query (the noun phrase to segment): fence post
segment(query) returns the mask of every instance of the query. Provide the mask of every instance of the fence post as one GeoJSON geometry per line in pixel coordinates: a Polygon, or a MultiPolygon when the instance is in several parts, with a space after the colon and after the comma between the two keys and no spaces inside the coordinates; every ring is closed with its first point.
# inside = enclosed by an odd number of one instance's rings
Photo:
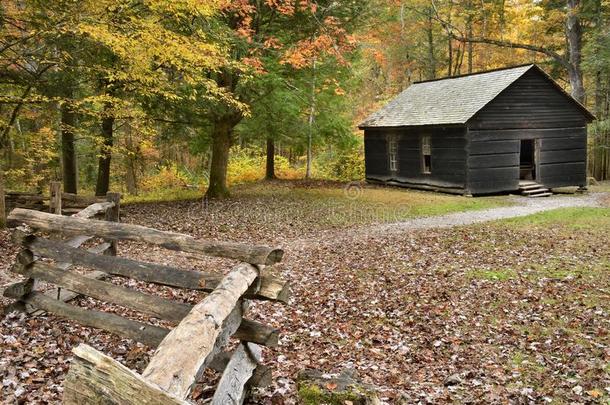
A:
{"type": "Polygon", "coordinates": [[[55,181],[50,183],[50,203],[49,201],[50,212],[58,215],[62,215],[62,183],[55,181]]]}
{"type": "MultiPolygon", "coordinates": [[[[107,202],[113,202],[114,206],[106,210],[105,219],[107,221],[116,222],[120,222],[120,207],[121,193],[108,192],[106,196],[107,202]]],[[[107,250],[105,254],[113,256],[117,256],[117,248],[118,240],[110,240],[111,247],[107,250]]]]}

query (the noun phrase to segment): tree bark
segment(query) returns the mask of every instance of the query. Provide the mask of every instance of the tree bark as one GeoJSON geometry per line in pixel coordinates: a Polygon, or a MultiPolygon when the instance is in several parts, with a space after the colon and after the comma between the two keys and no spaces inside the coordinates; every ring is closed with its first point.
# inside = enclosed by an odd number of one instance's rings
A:
{"type": "MultiPolygon", "coordinates": [[[[473,11],[472,6],[472,1],[469,0],[467,5],[468,15],[466,23],[467,27],[466,32],[467,30],[467,36],[470,40],[473,36],[473,21],[472,15],[473,11]]],[[[467,47],[467,62],[468,74],[471,74],[473,71],[473,42],[468,40],[467,47]]]]}
{"type": "Polygon", "coordinates": [[[1,164],[0,165],[0,229],[5,227],[6,223],[6,211],[5,199],[4,176],[4,170],[1,164]]]}
{"type": "Polygon", "coordinates": [[[308,123],[307,151],[306,172],[305,179],[310,179],[312,175],[312,161],[313,133],[315,120],[316,108],[316,73],[317,61],[314,59],[312,67],[311,97],[310,104],[310,109],[308,123]]]}
{"type": "Polygon", "coordinates": [[[265,178],[268,180],[276,179],[275,170],[275,144],[273,138],[269,137],[267,138],[266,159],[266,174],[265,178]]]}
{"type": "Polygon", "coordinates": [[[427,35],[428,55],[429,61],[427,79],[436,79],[436,60],[434,46],[433,20],[433,10],[429,8],[428,22],[426,30],[427,30],[427,35]]]}
{"type": "Polygon", "coordinates": [[[573,97],[582,104],[585,100],[585,92],[581,67],[582,33],[582,28],[578,14],[581,0],[567,0],[566,36],[568,46],[569,62],[568,73],[573,97]]]}
{"type": "Polygon", "coordinates": [[[226,198],[229,194],[227,183],[227,174],[229,159],[229,154],[232,141],[233,129],[236,124],[233,124],[230,119],[223,117],[215,121],[212,138],[212,158],[210,170],[209,186],[205,196],[207,198],[226,198]]]}
{"type": "Polygon", "coordinates": [[[128,123],[125,130],[126,132],[126,143],[125,143],[127,151],[126,162],[126,174],[125,178],[127,190],[129,194],[134,195],[138,195],[137,184],[137,178],[136,165],[138,153],[137,149],[134,146],[131,128],[130,124],[128,123]]]}
{"type": "Polygon", "coordinates": [[[240,298],[248,289],[258,276],[258,270],[251,265],[241,264],[233,269],[221,282],[218,288],[193,308],[180,324],[167,335],[161,343],[142,375],[149,381],[156,384],[167,392],[181,399],[187,398],[193,386],[200,376],[204,368],[211,360],[209,356],[213,350],[217,339],[222,331],[222,325],[239,303],[240,298]]]}
{"type": "Polygon", "coordinates": [[[120,363],[87,345],[82,344],[73,350],[74,357],[64,384],[64,395],[63,402],[68,405],[96,403],[134,405],[138,404],[161,405],[185,405],[189,403],[172,396],[148,381],[140,375],[124,366],[120,363]]]}
{"type": "Polygon", "coordinates": [[[64,103],[60,107],[61,113],[61,128],[62,150],[62,165],[64,192],[76,194],[77,192],[77,164],[74,137],[74,130],[76,123],[76,114],[68,104],[64,103]]]}
{"type": "Polygon", "coordinates": [[[112,150],[114,138],[113,130],[115,118],[112,112],[112,105],[108,102],[105,106],[105,114],[102,120],[102,135],[103,141],[100,152],[100,156],[98,164],[98,171],[95,196],[104,196],[108,193],[109,189],[111,162],[112,150]]]}

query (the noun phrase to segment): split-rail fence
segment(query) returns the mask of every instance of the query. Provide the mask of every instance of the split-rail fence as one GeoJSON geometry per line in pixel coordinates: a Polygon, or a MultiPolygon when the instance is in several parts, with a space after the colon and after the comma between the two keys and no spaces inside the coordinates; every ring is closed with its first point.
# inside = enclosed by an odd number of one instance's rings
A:
{"type": "Polygon", "coordinates": [[[74,357],[64,385],[64,404],[98,403],[133,404],[186,404],[192,389],[207,367],[222,373],[211,404],[242,404],[250,387],[270,384],[271,371],[261,363],[261,347],[278,345],[279,330],[246,318],[249,300],[263,300],[288,303],[289,285],[270,273],[267,267],[281,261],[283,250],[229,242],[199,240],[187,235],[118,222],[120,195],[109,193],[105,202],[97,202],[70,217],[20,208],[14,209],[6,219],[13,228],[13,241],[23,247],[12,270],[24,276],[25,280],[7,287],[3,295],[17,300],[12,307],[33,314],[46,312],[137,341],[157,349],[141,375],[84,343],[73,349],[74,357]],[[227,274],[195,271],[116,256],[118,240],[142,242],[178,251],[233,259],[238,262],[227,274]],[[117,276],[165,286],[209,292],[207,296],[194,306],[134,290],[105,280],[117,276]],[[80,295],[119,305],[167,322],[176,326],[170,329],[122,317],[112,313],[84,308],[68,303],[80,295]],[[45,292],[36,289],[41,281],[57,286],[45,292]],[[232,351],[226,350],[232,336],[240,342],[232,351]],[[86,249],[80,247],[87,241],[90,246],[95,239],[103,242],[86,249]],[[92,269],[89,273],[78,272],[73,266],[92,269]],[[90,219],[102,215],[104,220],[90,219]]]}
{"type": "Polygon", "coordinates": [[[51,182],[48,195],[40,193],[27,192],[5,191],[0,187],[0,223],[4,223],[6,219],[6,214],[16,208],[34,209],[40,211],[46,211],[58,214],[75,214],[92,204],[105,202],[107,198],[103,197],[85,196],[63,192],[61,182],[51,182]]]}

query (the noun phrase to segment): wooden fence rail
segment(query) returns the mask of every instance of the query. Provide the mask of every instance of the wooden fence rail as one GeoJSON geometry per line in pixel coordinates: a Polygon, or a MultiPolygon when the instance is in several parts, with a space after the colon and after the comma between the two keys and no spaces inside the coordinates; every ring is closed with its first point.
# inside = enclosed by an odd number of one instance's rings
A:
{"type": "MultiPolygon", "coordinates": [[[[81,212],[82,209],[96,204],[94,203],[107,204],[107,199],[103,197],[84,196],[62,192],[62,186],[61,182],[51,182],[48,195],[40,193],[25,192],[7,191],[0,189],[0,223],[6,222],[6,214],[16,208],[32,209],[40,211],[46,211],[57,214],[72,214],[81,212]]],[[[80,218],[89,214],[87,213],[82,213],[80,218]]],[[[98,210],[99,207],[95,207],[91,210],[98,210]]],[[[106,212],[101,210],[100,213],[106,212]]]]}
{"type": "Polygon", "coordinates": [[[270,370],[261,363],[261,347],[278,345],[279,330],[246,318],[250,299],[287,303],[289,298],[288,284],[270,273],[266,267],[281,261],[283,250],[235,243],[199,240],[189,236],[135,225],[118,223],[120,196],[110,193],[105,201],[91,201],[89,206],[69,217],[20,208],[14,209],[7,218],[8,224],[14,227],[12,240],[23,248],[11,270],[27,278],[5,289],[4,295],[17,300],[14,307],[36,314],[42,311],[123,336],[157,349],[141,376],[87,345],[81,345],[74,350],[74,358],[64,386],[64,402],[69,404],[92,403],[147,403],[151,404],[186,403],[192,389],[207,367],[223,373],[212,400],[212,404],[241,404],[246,396],[248,387],[270,383],[270,370]],[[117,240],[141,241],[169,249],[232,259],[241,262],[227,273],[202,272],[115,256],[117,240]],[[170,287],[203,291],[209,294],[195,306],[124,287],[106,280],[111,275],[170,287]],[[171,329],[125,318],[115,314],[83,308],[68,302],[80,295],[118,305],[176,325],[171,329]],[[53,290],[43,292],[36,288],[37,280],[56,285],[53,290]],[[87,249],[81,247],[85,242],[103,238],[102,243],[87,249]],[[71,239],[47,239],[36,232],[56,234],[71,239]],[[240,342],[232,352],[225,349],[232,337],[240,342]],[[90,269],[89,273],[76,272],[71,266],[90,269]],[[105,221],[90,219],[104,213],[105,221]]]}

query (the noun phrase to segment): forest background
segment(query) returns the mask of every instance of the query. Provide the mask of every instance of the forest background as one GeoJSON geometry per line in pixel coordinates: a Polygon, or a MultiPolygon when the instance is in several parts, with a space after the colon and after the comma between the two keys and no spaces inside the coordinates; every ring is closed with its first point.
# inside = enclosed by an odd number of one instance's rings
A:
{"type": "Polygon", "coordinates": [[[589,175],[601,181],[610,177],[610,1],[606,0],[318,0],[0,0],[0,188],[21,191],[47,191],[49,181],[62,180],[66,192],[104,195],[110,190],[127,194],[163,198],[205,194],[211,198],[227,196],[232,185],[266,178],[356,180],[364,178],[363,143],[357,123],[414,82],[527,63],[537,63],[599,118],[589,128],[589,175]]]}

